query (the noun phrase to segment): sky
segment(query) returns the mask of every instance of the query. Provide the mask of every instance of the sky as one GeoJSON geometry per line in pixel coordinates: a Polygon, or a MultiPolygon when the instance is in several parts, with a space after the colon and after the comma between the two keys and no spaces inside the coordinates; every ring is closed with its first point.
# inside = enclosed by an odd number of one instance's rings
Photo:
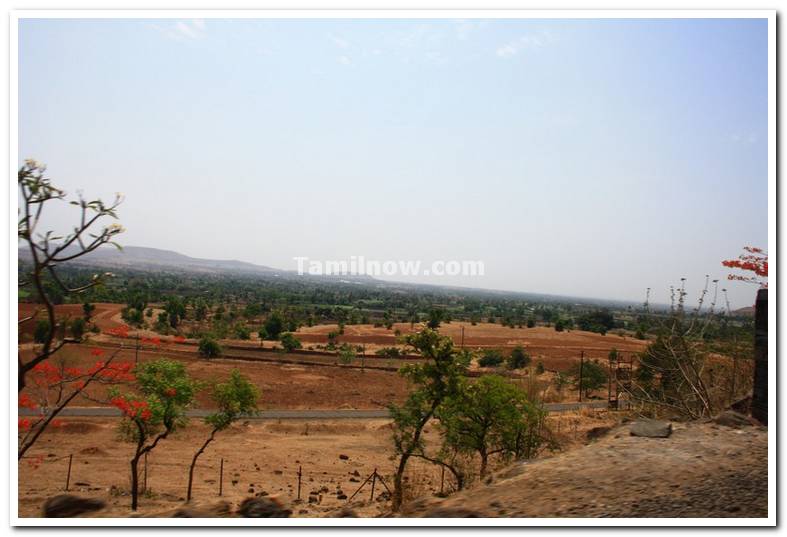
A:
{"type": "MultiPolygon", "coordinates": [[[[109,199],[119,190],[126,198],[119,211],[122,244],[167,249],[197,257],[243,260],[284,269],[296,269],[295,257],[337,261],[355,256],[384,260],[482,260],[484,276],[400,276],[387,279],[551,294],[642,301],[649,286],[653,302],[668,302],[670,287],[686,277],[690,303],[696,299],[706,274],[722,280],[734,308],[753,304],[756,287],[729,281],[721,260],[737,257],[745,244],[767,248],[767,20],[704,19],[662,20],[366,19],[91,19],[26,19],[19,26],[19,159],[34,158],[47,164],[50,178],[70,193],[109,199]]],[[[47,227],[66,230],[74,220],[73,207],[64,204],[48,212],[47,227]]]]}

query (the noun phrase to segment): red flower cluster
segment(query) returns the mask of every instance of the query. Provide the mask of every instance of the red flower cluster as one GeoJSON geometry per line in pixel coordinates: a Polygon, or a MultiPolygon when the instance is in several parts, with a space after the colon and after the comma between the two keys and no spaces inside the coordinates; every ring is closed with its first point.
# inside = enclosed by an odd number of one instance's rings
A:
{"type": "Polygon", "coordinates": [[[122,325],[115,328],[111,328],[104,331],[104,333],[110,335],[118,337],[127,338],[129,337],[129,327],[126,325],[122,325]]]}
{"type": "Polygon", "coordinates": [[[18,406],[21,408],[37,409],[37,405],[27,394],[23,394],[19,396],[18,402],[18,406]]]}
{"type": "Polygon", "coordinates": [[[173,397],[177,395],[177,390],[174,388],[167,388],[164,393],[168,397],[173,397]]]}
{"type": "Polygon", "coordinates": [[[124,416],[134,419],[140,419],[143,421],[147,421],[152,415],[152,413],[147,402],[135,400],[129,400],[122,396],[118,396],[113,398],[110,402],[112,405],[121,410],[124,416]]]}
{"type": "Polygon", "coordinates": [[[19,430],[26,430],[30,429],[31,425],[31,420],[27,418],[19,418],[18,421],[18,426],[19,430]]]}
{"type": "Polygon", "coordinates": [[[92,349],[91,351],[91,355],[96,357],[101,356],[105,354],[105,351],[101,349],[92,349]]]}
{"type": "Polygon", "coordinates": [[[728,280],[736,280],[760,284],[764,287],[767,287],[767,282],[763,281],[768,275],[768,254],[760,248],[746,246],[744,249],[746,253],[740,255],[738,259],[722,261],[723,266],[730,268],[753,272],[756,276],[728,275],[728,280]]]}
{"type": "Polygon", "coordinates": [[[161,345],[161,339],[158,337],[144,338],[144,336],[141,340],[142,344],[147,343],[159,346],[161,345]]]}
{"type": "Polygon", "coordinates": [[[174,336],[174,341],[177,343],[182,343],[186,341],[186,338],[183,336],[178,335],[180,336],[174,336]]]}

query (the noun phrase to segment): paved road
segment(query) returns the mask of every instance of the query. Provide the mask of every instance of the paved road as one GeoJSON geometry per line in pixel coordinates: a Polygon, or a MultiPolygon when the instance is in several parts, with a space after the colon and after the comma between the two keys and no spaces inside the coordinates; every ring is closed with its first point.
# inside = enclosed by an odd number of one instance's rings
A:
{"type": "MultiPolygon", "coordinates": [[[[336,409],[317,409],[313,410],[265,410],[254,416],[249,416],[248,419],[276,420],[281,419],[357,419],[386,418],[390,416],[388,410],[336,409]]],[[[120,415],[120,410],[110,407],[67,407],[59,415],[63,417],[115,417],[120,415]]],[[[576,410],[583,408],[607,408],[607,401],[593,401],[595,402],[571,403],[553,403],[545,405],[548,412],[562,412],[576,410]]],[[[212,411],[201,409],[194,409],[187,411],[187,416],[198,418],[207,416],[212,411]]],[[[24,416],[37,415],[34,410],[26,408],[19,408],[19,414],[24,416]]]]}

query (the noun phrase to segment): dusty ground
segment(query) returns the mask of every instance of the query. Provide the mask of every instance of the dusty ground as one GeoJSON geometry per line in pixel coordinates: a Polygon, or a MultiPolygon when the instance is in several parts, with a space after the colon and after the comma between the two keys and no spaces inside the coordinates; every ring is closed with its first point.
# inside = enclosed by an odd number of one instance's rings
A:
{"type": "Polygon", "coordinates": [[[710,423],[675,424],[673,436],[666,439],[631,437],[628,426],[617,428],[599,441],[551,458],[516,464],[496,475],[489,485],[481,484],[443,500],[429,499],[414,502],[407,507],[406,516],[543,517],[767,517],[767,429],[760,427],[730,428],[710,423]]]}
{"type": "MultiPolygon", "coordinates": [[[[293,516],[329,516],[348,504],[361,516],[380,516],[388,513],[390,506],[384,487],[377,483],[373,502],[369,485],[350,502],[336,498],[338,489],[350,497],[376,467],[390,487],[394,469],[388,420],[349,420],[308,420],[250,421],[233,426],[230,430],[219,434],[199,461],[194,487],[194,500],[209,503],[224,499],[236,508],[243,499],[264,492],[277,497],[293,511],[293,516]],[[218,474],[222,456],[225,460],[223,497],[218,497],[218,474]],[[297,471],[300,466],[303,472],[301,502],[297,502],[297,471]],[[308,503],[309,492],[315,492],[319,503],[308,503]]],[[[49,429],[19,465],[20,516],[38,516],[42,504],[47,498],[64,492],[69,453],[73,456],[70,492],[79,496],[101,498],[110,506],[96,515],[104,517],[130,517],[129,465],[133,445],[117,440],[117,418],[68,418],[61,427],[49,429]]],[[[210,431],[195,418],[187,428],[164,441],[148,458],[148,488],[152,491],[141,499],[139,516],[169,516],[172,510],[182,505],[187,482],[187,469],[194,452],[210,431]]],[[[549,415],[549,424],[566,450],[583,444],[588,428],[613,424],[615,419],[603,411],[549,415]]],[[[430,496],[440,490],[441,472],[431,464],[413,460],[407,473],[408,497],[430,496]]],[[[438,438],[433,424],[426,428],[427,443],[431,446],[438,438]]],[[[443,487],[448,491],[452,485],[447,477],[443,487]]]]}
{"type": "MultiPolygon", "coordinates": [[[[390,442],[386,420],[352,420],[318,421],[287,420],[279,422],[250,421],[219,434],[199,461],[195,478],[194,499],[208,501],[219,500],[218,489],[220,459],[224,457],[224,499],[234,504],[263,491],[280,498],[295,511],[294,516],[321,516],[325,511],[342,506],[346,502],[336,499],[337,487],[350,496],[376,466],[381,473],[389,474],[393,464],[387,458],[390,442]],[[326,488],[318,504],[296,503],[298,466],[303,466],[302,499],[307,500],[310,492],[326,488]],[[348,454],[349,460],[339,459],[340,454],[348,454]]],[[[27,458],[19,464],[20,516],[37,516],[45,499],[64,491],[69,454],[74,454],[70,492],[81,496],[101,498],[109,503],[109,507],[97,514],[103,517],[130,517],[129,477],[128,462],[132,453],[132,444],[117,441],[116,427],[119,420],[106,418],[68,419],[63,426],[45,434],[27,458]]],[[[188,466],[196,448],[208,436],[209,430],[196,419],[189,428],[162,442],[148,458],[148,494],[141,498],[139,514],[149,516],[179,506],[186,492],[188,466]]],[[[372,517],[383,504],[375,502],[367,511],[372,517]]],[[[368,489],[363,497],[368,499],[368,489]]]]}
{"type": "MultiPolygon", "coordinates": [[[[163,351],[145,351],[138,353],[142,362],[166,357],[185,362],[188,373],[195,379],[206,382],[227,378],[232,369],[239,368],[262,392],[261,409],[339,409],[343,408],[374,409],[384,408],[391,402],[401,402],[407,395],[407,383],[395,372],[326,366],[304,366],[292,364],[261,363],[227,359],[207,360],[194,355],[169,353],[163,351]]],[[[85,345],[71,345],[58,352],[56,358],[65,360],[70,367],[88,367],[100,359],[106,359],[113,350],[85,345]],[[98,357],[90,354],[97,349],[104,351],[105,355],[98,357]]],[[[92,397],[105,398],[106,386],[90,385],[87,390],[92,397]]],[[[129,350],[120,352],[115,361],[120,362],[134,362],[136,352],[129,350]]],[[[197,407],[210,408],[211,402],[206,392],[198,396],[197,407]]],[[[82,400],[73,402],[72,406],[96,406],[95,402],[82,400]]],[[[28,350],[22,356],[30,355],[28,350]]]]}
{"type": "MultiPolygon", "coordinates": [[[[463,343],[468,348],[483,348],[487,347],[508,348],[518,345],[523,345],[535,360],[542,360],[551,369],[564,370],[579,359],[580,352],[584,350],[586,357],[606,359],[610,350],[614,347],[620,351],[640,352],[648,343],[631,337],[625,337],[609,333],[603,336],[595,333],[576,330],[557,332],[552,328],[545,327],[523,328],[509,328],[498,324],[480,323],[473,326],[470,322],[454,322],[442,325],[439,329],[440,333],[451,337],[457,345],[463,343]],[[462,341],[462,329],[464,329],[464,338],[462,341]]],[[[366,344],[370,352],[377,347],[396,345],[397,339],[394,333],[398,329],[403,335],[416,332],[421,329],[422,325],[415,325],[412,329],[409,323],[396,323],[391,330],[371,325],[348,325],[344,327],[345,333],[337,339],[355,344],[366,344]]],[[[298,329],[297,335],[306,344],[326,344],[328,332],[339,330],[336,324],[326,324],[298,329]]]]}

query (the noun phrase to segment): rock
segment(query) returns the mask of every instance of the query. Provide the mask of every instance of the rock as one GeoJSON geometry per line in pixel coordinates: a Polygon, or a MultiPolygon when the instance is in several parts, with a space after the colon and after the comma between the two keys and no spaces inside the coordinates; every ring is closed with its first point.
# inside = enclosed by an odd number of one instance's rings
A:
{"type": "Polygon", "coordinates": [[[337,512],[333,516],[337,518],[358,518],[359,516],[354,510],[346,506],[337,512]]]}
{"type": "Polygon", "coordinates": [[[747,416],[734,411],[729,410],[723,412],[711,420],[717,424],[733,428],[738,428],[753,425],[753,420],[747,416]]]}
{"type": "Polygon", "coordinates": [[[340,454],[339,457],[339,459],[344,460],[349,460],[349,456],[344,454],[340,454]]]}
{"type": "Polygon", "coordinates": [[[275,498],[266,497],[264,498],[248,498],[243,501],[238,509],[238,513],[241,517],[248,518],[286,518],[293,514],[291,510],[285,508],[281,502],[275,498]]]}
{"type": "Polygon", "coordinates": [[[343,500],[347,499],[347,495],[342,493],[343,494],[338,494],[337,497],[338,500],[343,500]]]}
{"type": "Polygon", "coordinates": [[[427,511],[420,515],[425,518],[482,518],[484,515],[476,511],[470,509],[458,507],[446,507],[438,506],[427,511]]]}
{"type": "Polygon", "coordinates": [[[308,501],[308,503],[316,503],[318,502],[318,498],[315,496],[309,496],[308,501]]]}
{"type": "Polygon", "coordinates": [[[107,505],[104,501],[92,498],[84,498],[68,494],[63,494],[49,498],[44,504],[42,510],[42,516],[49,518],[59,518],[74,517],[103,509],[107,505]]]}
{"type": "Polygon", "coordinates": [[[672,423],[658,420],[646,419],[639,419],[632,424],[630,431],[630,435],[635,436],[653,438],[665,438],[669,437],[672,431],[672,423]]]}
{"type": "Polygon", "coordinates": [[[608,426],[598,426],[600,427],[595,427],[587,431],[586,436],[587,440],[590,441],[598,439],[606,435],[612,428],[608,426]]]}
{"type": "Polygon", "coordinates": [[[207,505],[199,505],[187,504],[175,510],[170,516],[173,518],[208,518],[229,517],[231,513],[231,507],[228,501],[220,501],[213,504],[207,505]]]}

